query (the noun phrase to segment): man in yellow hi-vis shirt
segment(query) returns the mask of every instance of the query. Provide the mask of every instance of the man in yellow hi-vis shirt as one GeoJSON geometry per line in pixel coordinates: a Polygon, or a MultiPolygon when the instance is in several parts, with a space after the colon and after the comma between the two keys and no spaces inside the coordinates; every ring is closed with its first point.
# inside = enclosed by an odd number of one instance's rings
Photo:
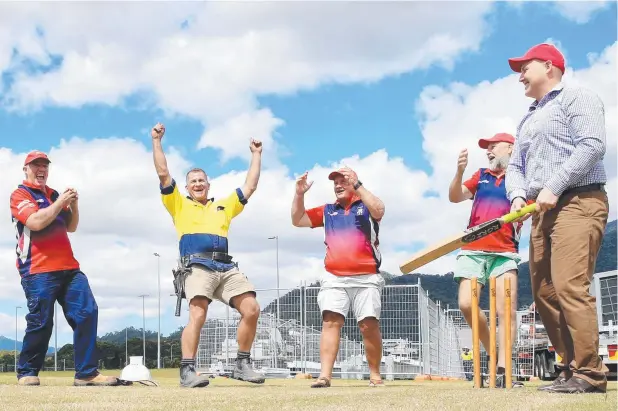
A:
{"type": "Polygon", "coordinates": [[[154,164],[159,177],[162,202],[172,218],[178,235],[181,265],[190,269],[184,284],[184,293],[189,304],[189,321],[182,334],[181,340],[182,358],[180,372],[180,384],[184,387],[206,387],[209,382],[208,378],[198,376],[195,370],[195,361],[201,329],[204,325],[209,304],[216,299],[239,311],[241,318],[237,331],[238,345],[238,354],[232,378],[260,384],[264,382],[264,377],[252,369],[250,357],[250,349],[255,337],[260,308],[256,298],[255,289],[228,253],[228,230],[232,219],[242,212],[246,203],[256,189],[260,175],[262,143],[252,139],[250,145],[252,156],[246,180],[243,186],[234,190],[230,195],[217,201],[207,197],[210,185],[206,174],[202,169],[194,168],[187,173],[186,180],[187,197],[181,195],[175,181],[170,175],[161,143],[166,128],[159,123],[151,130],[154,164]]]}
{"type": "Polygon", "coordinates": [[[470,351],[468,347],[463,347],[462,350],[461,357],[465,374],[466,380],[471,381],[473,380],[473,355],[472,351],[470,351]]]}

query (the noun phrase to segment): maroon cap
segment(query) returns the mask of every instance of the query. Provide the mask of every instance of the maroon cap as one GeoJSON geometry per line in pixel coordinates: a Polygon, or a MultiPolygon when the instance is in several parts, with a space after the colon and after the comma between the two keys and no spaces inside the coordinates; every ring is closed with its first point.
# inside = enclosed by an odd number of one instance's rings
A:
{"type": "Polygon", "coordinates": [[[328,175],[328,179],[330,180],[334,180],[337,176],[342,176],[341,169],[333,171],[328,175]]]}
{"type": "Polygon", "coordinates": [[[48,161],[49,162],[51,162],[46,154],[40,151],[31,151],[27,156],[24,163],[24,166],[27,165],[33,161],[39,159],[44,159],[48,161]]]}
{"type": "Polygon", "coordinates": [[[513,144],[515,140],[513,136],[511,134],[505,133],[499,133],[488,139],[480,139],[478,142],[479,147],[483,149],[487,149],[488,146],[492,143],[503,142],[507,142],[513,144]]]}
{"type": "Polygon", "coordinates": [[[543,43],[532,47],[521,57],[507,59],[512,70],[516,72],[521,72],[522,65],[530,60],[537,59],[544,61],[551,61],[553,65],[559,68],[564,74],[565,70],[565,60],[563,55],[554,45],[543,43]]]}

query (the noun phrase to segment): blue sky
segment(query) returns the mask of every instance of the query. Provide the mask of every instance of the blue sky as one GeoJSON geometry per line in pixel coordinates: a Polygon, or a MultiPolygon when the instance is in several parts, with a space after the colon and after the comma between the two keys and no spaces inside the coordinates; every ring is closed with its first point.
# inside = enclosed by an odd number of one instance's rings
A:
{"type": "MultiPolygon", "coordinates": [[[[53,180],[60,186],[78,181],[86,192],[102,196],[93,205],[92,218],[108,221],[109,233],[88,219],[82,223],[90,234],[72,237],[84,253],[77,255],[95,281],[102,302],[102,329],[106,331],[141,325],[141,301],[107,291],[108,284],[127,275],[120,263],[103,260],[112,256],[119,241],[144,252],[134,262],[137,268],[153,272],[152,250],[167,250],[163,273],[169,273],[176,244],[170,221],[158,203],[156,180],[149,157],[149,128],[159,120],[167,124],[165,147],[175,146],[179,154],[170,161],[176,176],[190,165],[203,166],[221,185],[241,183],[247,166],[245,140],[254,134],[266,136],[265,152],[274,139],[280,146],[265,163],[266,172],[260,186],[260,197],[245,219],[239,220],[235,240],[258,286],[272,286],[272,243],[265,242],[255,250],[253,236],[288,235],[289,241],[282,241],[282,266],[287,268],[286,288],[315,277],[323,251],[319,233],[293,232],[287,221],[293,177],[307,170],[321,179],[334,162],[355,163],[360,177],[388,199],[387,210],[394,216],[383,231],[385,266],[393,273],[401,259],[424,244],[465,228],[470,204],[449,205],[444,192],[454,171],[459,147],[473,148],[477,139],[503,126],[511,131],[528,104],[506,60],[522,54],[532,45],[550,40],[562,47],[576,79],[611,94],[606,104],[615,108],[616,94],[606,89],[616,81],[589,74],[589,54],[600,54],[616,43],[616,2],[591,11],[588,21],[580,22],[571,13],[549,4],[500,2],[477,12],[454,28],[441,24],[439,12],[427,18],[436,19],[436,30],[411,23],[391,51],[391,37],[384,37],[384,50],[370,50],[357,61],[338,56],[337,47],[363,49],[354,42],[354,32],[364,25],[341,23],[350,32],[329,44],[308,45],[305,52],[302,42],[291,47],[265,34],[264,41],[246,49],[242,35],[252,27],[238,26],[225,33],[226,40],[242,39],[225,57],[213,55],[204,61],[205,74],[197,69],[172,80],[163,70],[187,70],[180,61],[175,68],[163,50],[157,60],[146,50],[170,46],[166,38],[175,38],[181,16],[171,15],[169,24],[162,29],[159,39],[122,41],[126,30],[130,34],[131,12],[115,37],[97,26],[81,40],[67,40],[59,26],[41,19],[44,34],[29,41],[34,22],[16,19],[26,28],[0,48],[4,96],[0,114],[0,146],[9,152],[0,162],[11,169],[15,179],[2,186],[5,197],[19,180],[19,163],[28,149],[55,150],[64,180],[53,180]],[[403,61],[441,30],[462,41],[460,49],[446,51],[448,64],[442,65],[429,59],[427,68],[403,61]],[[195,149],[203,135],[213,130],[231,130],[226,125],[232,124],[235,136],[215,142],[231,157],[223,162],[219,148],[195,149]],[[260,120],[235,126],[237,117],[266,108],[284,124],[273,129],[260,120]],[[148,212],[110,212],[111,204],[121,198],[132,204],[150,198],[148,212]],[[132,138],[136,143],[104,141],[105,154],[98,155],[87,141],[112,137],[132,138]],[[86,140],[79,148],[59,150],[60,141],[76,136],[86,140]],[[296,67],[277,66],[279,52],[305,66],[295,74],[296,67]],[[25,63],[17,58],[2,66],[9,49],[30,57],[25,63]],[[143,225],[145,233],[125,232],[127,223],[122,217],[143,225]],[[346,80],[336,64],[355,70],[356,80],[346,80]],[[363,67],[368,60],[383,58],[385,63],[370,69],[363,67]],[[470,89],[461,96],[452,83],[466,84],[470,89]],[[221,89],[202,89],[207,82],[222,83],[221,89]],[[251,81],[251,61],[262,74],[251,81]],[[129,65],[123,60],[125,52],[136,57],[129,65]],[[443,139],[446,150],[430,148],[443,139]],[[115,201],[101,193],[114,189],[115,201]],[[427,94],[428,86],[438,87],[439,93],[427,94]],[[492,107],[476,104],[490,97],[492,107]],[[112,177],[130,174],[122,183],[112,177]],[[129,314],[121,312],[119,306],[130,306],[129,314]],[[301,267],[298,262],[304,255],[309,258],[301,267]],[[92,161],[86,173],[83,161],[92,161]],[[57,57],[45,62],[46,53],[57,57]],[[98,49],[96,45],[105,44],[109,49],[98,49]],[[211,68],[217,77],[208,79],[211,68]],[[274,234],[261,232],[267,226],[274,234]],[[388,157],[376,155],[381,149],[388,157]]],[[[4,278],[12,285],[0,304],[0,335],[10,336],[15,304],[24,304],[13,263],[12,233],[8,220],[3,227],[4,278]]],[[[187,320],[173,318],[171,298],[166,298],[163,323],[165,335],[187,320]]],[[[210,45],[192,25],[185,35],[199,53],[210,45]]],[[[327,183],[318,181],[311,201],[327,201],[332,194],[327,183]]],[[[254,28],[260,36],[260,19],[278,26],[286,23],[264,11],[254,28]]],[[[449,272],[453,260],[447,258],[430,267],[427,272],[449,272]]],[[[484,166],[482,151],[471,156],[471,168],[484,166]]],[[[606,158],[615,180],[615,152],[606,158]]],[[[608,135],[608,147],[615,150],[615,128],[608,135]]],[[[137,295],[140,278],[127,286],[137,295]]],[[[149,330],[155,326],[154,311],[149,311],[149,330]]],[[[65,324],[60,341],[71,341],[65,324]]],[[[524,234],[522,253],[527,253],[527,240],[524,234]]],[[[298,38],[310,37],[300,27],[298,38]]],[[[615,67],[615,58],[601,67],[615,67]]],[[[295,34],[294,23],[284,33],[295,34]]],[[[229,19],[233,12],[221,12],[229,19]]]]}

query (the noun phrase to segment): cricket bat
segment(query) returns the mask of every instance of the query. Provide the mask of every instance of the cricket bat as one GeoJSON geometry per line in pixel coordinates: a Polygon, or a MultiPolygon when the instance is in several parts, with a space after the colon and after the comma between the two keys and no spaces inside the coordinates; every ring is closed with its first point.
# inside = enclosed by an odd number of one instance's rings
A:
{"type": "Polygon", "coordinates": [[[432,245],[416,253],[408,260],[399,266],[402,273],[407,274],[414,270],[467,244],[475,241],[501,229],[503,225],[511,222],[529,213],[534,212],[537,205],[533,203],[524,207],[518,212],[514,211],[499,217],[470,228],[458,234],[452,236],[438,243],[432,245]]]}

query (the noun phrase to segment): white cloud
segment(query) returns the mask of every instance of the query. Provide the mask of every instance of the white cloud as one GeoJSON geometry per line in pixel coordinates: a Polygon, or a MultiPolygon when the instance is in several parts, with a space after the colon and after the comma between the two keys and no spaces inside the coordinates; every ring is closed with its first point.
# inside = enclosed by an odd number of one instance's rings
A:
{"type": "Polygon", "coordinates": [[[529,8],[524,10],[524,6],[538,6],[539,3],[546,7],[550,7],[563,17],[575,23],[580,24],[588,23],[593,15],[597,12],[605,8],[612,3],[604,0],[600,1],[590,0],[583,1],[579,0],[507,0],[507,3],[521,12],[530,12],[529,8]]]}
{"type": "Polygon", "coordinates": [[[198,148],[216,148],[221,150],[220,161],[224,162],[233,157],[237,157],[242,158],[248,161],[251,155],[249,148],[250,137],[260,141],[271,150],[264,152],[263,165],[274,165],[278,163],[277,152],[277,146],[273,136],[274,130],[284,124],[283,120],[274,117],[273,113],[268,109],[262,109],[257,111],[247,112],[226,121],[224,124],[212,126],[202,136],[198,144],[198,148]]]}
{"type": "Polygon", "coordinates": [[[579,24],[584,24],[588,22],[594,13],[607,7],[611,2],[606,1],[594,1],[561,0],[552,2],[559,13],[565,17],[579,24]]]}
{"type": "Polygon", "coordinates": [[[169,112],[191,116],[209,125],[198,147],[214,147],[223,150],[223,160],[236,156],[244,157],[245,153],[237,149],[236,140],[253,130],[264,135],[264,141],[281,123],[274,113],[260,109],[256,98],[261,95],[295,93],[329,83],[373,82],[382,78],[437,64],[450,67],[463,51],[476,51],[486,31],[484,17],[492,8],[491,2],[453,3],[447,15],[424,3],[409,2],[381,3],[322,3],[302,2],[246,3],[217,2],[208,4],[190,3],[171,6],[160,3],[128,3],[120,12],[114,4],[73,3],[70,7],[62,4],[32,6],[19,4],[0,6],[11,18],[1,20],[6,34],[0,45],[0,70],[12,68],[15,82],[5,94],[4,104],[13,109],[30,110],[46,105],[77,107],[87,103],[119,104],[126,97],[136,93],[147,95],[150,102],[169,112]],[[13,47],[27,51],[21,58],[30,57],[42,62],[45,53],[63,58],[61,65],[43,73],[32,73],[19,69],[20,57],[10,65],[13,47]],[[235,138],[214,140],[215,136],[231,130],[235,138]],[[36,27],[41,27],[44,35],[34,35],[36,27]],[[66,17],[61,24],[54,16],[60,14],[66,17]],[[188,19],[188,28],[181,29],[183,19],[188,19]],[[27,44],[20,43],[22,38],[29,39],[27,44]]]}

